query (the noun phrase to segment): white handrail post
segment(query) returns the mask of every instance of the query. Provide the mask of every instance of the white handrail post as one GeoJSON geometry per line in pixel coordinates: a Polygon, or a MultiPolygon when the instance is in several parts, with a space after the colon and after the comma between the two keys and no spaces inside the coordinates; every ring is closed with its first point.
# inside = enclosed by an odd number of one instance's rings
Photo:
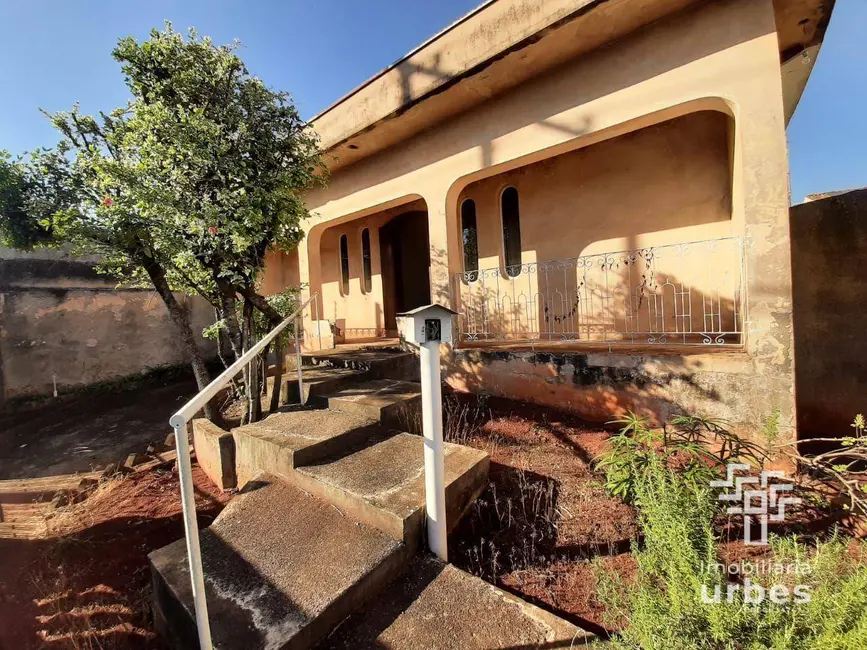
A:
{"type": "Polygon", "coordinates": [[[447,537],[445,495],[442,408],[442,395],[440,369],[440,340],[423,343],[420,348],[424,450],[424,467],[428,541],[431,551],[441,559],[447,562],[447,537]]]}
{"type": "Polygon", "coordinates": [[[294,326],[294,335],[296,355],[296,360],[298,384],[299,402],[302,406],[305,402],[303,390],[303,380],[302,363],[301,350],[299,340],[299,327],[301,322],[300,318],[296,316],[294,326]]]}
{"type": "Polygon", "coordinates": [[[197,520],[188,434],[188,423],[173,424],[176,440],[178,469],[181,487],[181,497],[187,550],[200,650],[212,650],[212,644],[208,616],[197,520]]]}

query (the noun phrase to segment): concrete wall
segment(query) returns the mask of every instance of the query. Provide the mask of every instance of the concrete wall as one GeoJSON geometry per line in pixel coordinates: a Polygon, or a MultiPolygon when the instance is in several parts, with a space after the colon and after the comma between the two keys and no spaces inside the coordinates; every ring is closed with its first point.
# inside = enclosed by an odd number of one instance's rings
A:
{"type": "Polygon", "coordinates": [[[855,414],[867,412],[867,338],[864,334],[867,323],[867,237],[867,189],[795,206],[791,210],[792,254],[797,407],[799,432],[802,437],[851,434],[850,424],[855,414]]]}
{"type": "Polygon", "coordinates": [[[603,345],[596,352],[544,352],[501,349],[444,351],[444,371],[448,384],[458,391],[480,392],[527,401],[572,412],[592,421],[607,422],[631,411],[660,426],[676,414],[701,414],[727,420],[735,432],[751,437],[773,408],[765,401],[744,399],[745,394],[763,391],[764,379],[754,374],[751,359],[743,352],[718,349],[705,352],[694,349],[677,352],[672,350],[624,349],[608,352],[603,345]]]}
{"type": "MultiPolygon", "coordinates": [[[[327,270],[321,262],[321,239],[326,229],[424,199],[429,217],[431,299],[451,305],[450,277],[462,266],[458,221],[460,196],[470,184],[697,112],[712,110],[726,114],[733,125],[729,141],[731,204],[731,232],[744,238],[745,316],[749,323],[744,345],[747,363],[761,390],[743,389],[729,406],[751,415],[779,406],[784,437],[793,435],[795,414],[789,223],[788,171],[778,35],[772,0],[711,1],[658,21],[591,52],[583,53],[502,93],[490,96],[481,104],[421,132],[384,151],[343,164],[332,176],[328,187],[312,191],[305,197],[315,217],[303,224],[308,237],[299,250],[301,278],[313,293],[322,290],[327,270]]],[[[483,93],[479,78],[457,83],[468,84],[483,93]]],[[[376,127],[369,129],[369,138],[376,138],[376,127]]]]}
{"type": "MultiPolygon", "coordinates": [[[[25,255],[0,250],[0,375],[2,379],[1,403],[14,398],[52,394],[55,376],[59,391],[126,376],[157,366],[184,363],[185,359],[175,328],[162,301],[155,292],[143,290],[116,290],[113,283],[95,273],[91,263],[56,251],[42,251],[25,255]]],[[[191,311],[194,333],[213,322],[213,311],[204,300],[178,295],[179,301],[191,311]]],[[[212,344],[202,340],[203,350],[209,355],[215,352],[212,344]]]]}
{"type": "Polygon", "coordinates": [[[729,116],[715,111],[701,111],[473,183],[462,191],[459,200],[472,199],[476,205],[480,269],[504,266],[499,198],[504,187],[515,187],[519,194],[522,262],[526,263],[631,249],[640,247],[727,237],[734,234],[731,222],[731,182],[729,152],[729,116]]]}

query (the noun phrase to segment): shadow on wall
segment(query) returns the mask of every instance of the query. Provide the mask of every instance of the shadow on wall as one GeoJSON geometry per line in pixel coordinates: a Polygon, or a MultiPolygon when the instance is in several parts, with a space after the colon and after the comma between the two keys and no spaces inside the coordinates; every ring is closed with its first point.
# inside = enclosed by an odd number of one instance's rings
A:
{"type": "Polygon", "coordinates": [[[576,414],[590,421],[607,422],[629,411],[647,418],[655,425],[661,425],[678,413],[700,413],[729,419],[743,432],[753,428],[737,410],[735,394],[750,387],[738,386],[737,378],[706,371],[706,360],[680,354],[654,354],[632,350],[612,354],[589,352],[549,352],[477,349],[455,350],[447,359],[449,383],[455,390],[487,393],[556,408],[576,414]]]}
{"type": "Polygon", "coordinates": [[[867,271],[863,262],[867,257],[867,189],[793,206],[790,212],[792,251],[793,307],[795,345],[796,397],[800,437],[831,437],[851,434],[850,424],[856,414],[867,411],[867,339],[864,335],[867,310],[867,271]]]}
{"type": "MultiPolygon", "coordinates": [[[[651,255],[646,259],[639,253],[624,253],[545,263],[522,265],[521,274],[511,277],[499,269],[471,273],[474,282],[464,282],[465,273],[453,282],[455,296],[459,296],[459,326],[464,342],[534,340],[542,343],[581,342],[612,342],[618,345],[669,344],[710,345],[739,345],[742,319],[739,309],[740,281],[739,265],[723,268],[716,274],[722,279],[713,285],[713,276],[679,278],[673,273],[659,272],[651,255]],[[699,291],[700,286],[708,287],[709,291],[699,291]]],[[[738,263],[739,255],[733,244],[730,257],[721,264],[738,263]]]]}

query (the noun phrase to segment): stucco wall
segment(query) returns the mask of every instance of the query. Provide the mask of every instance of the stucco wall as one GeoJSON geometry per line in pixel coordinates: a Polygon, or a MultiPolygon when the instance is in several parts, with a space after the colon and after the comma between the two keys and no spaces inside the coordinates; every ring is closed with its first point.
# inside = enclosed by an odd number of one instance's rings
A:
{"type": "Polygon", "coordinates": [[[298,252],[302,281],[308,281],[311,293],[321,290],[320,237],[326,228],[423,198],[429,214],[432,300],[451,303],[450,276],[461,268],[458,216],[460,194],[474,182],[703,110],[717,110],[730,116],[731,230],[744,238],[745,316],[749,323],[744,345],[751,371],[762,390],[745,390],[737,396],[748,413],[780,407],[784,438],[793,434],[795,415],[789,226],[788,167],[778,41],[772,0],[710,1],[655,23],[487,100],[482,104],[381,152],[339,169],[331,178],[328,187],[314,190],[305,197],[316,216],[303,225],[309,237],[298,252]]]}
{"type": "MultiPolygon", "coordinates": [[[[53,252],[19,255],[0,252],[0,375],[2,379],[2,402],[19,397],[52,394],[56,374],[57,389],[62,391],[96,382],[130,375],[156,366],[184,363],[185,359],[175,328],[161,299],[151,290],[114,290],[114,284],[94,272],[91,263],[53,252]]],[[[178,295],[180,302],[190,310],[195,333],[213,322],[213,311],[204,300],[178,295]]],[[[201,340],[203,350],[209,355],[214,353],[213,344],[201,340]]]]}
{"type": "Polygon", "coordinates": [[[564,352],[560,353],[506,350],[466,350],[446,351],[443,364],[448,383],[456,390],[487,393],[554,407],[575,413],[591,421],[607,422],[631,411],[660,426],[676,414],[699,414],[727,420],[734,432],[753,437],[765,418],[771,414],[772,405],[742,398],[745,392],[764,390],[762,378],[754,374],[751,361],[744,352],[717,349],[703,354],[695,349],[680,352],[627,349],[609,352],[603,348],[595,352],[564,352]]]}
{"type": "Polygon", "coordinates": [[[792,255],[796,368],[796,386],[799,431],[802,436],[833,436],[851,433],[850,424],[855,414],[867,412],[867,338],[864,333],[867,322],[867,271],[863,262],[867,259],[867,189],[795,206],[791,210],[792,255]]]}
{"type": "Polygon", "coordinates": [[[300,286],[300,275],[298,259],[298,248],[288,252],[277,249],[272,249],[266,253],[265,262],[265,270],[261,282],[260,290],[265,295],[270,295],[281,292],[287,288],[300,286]]]}
{"type": "Polygon", "coordinates": [[[522,263],[534,262],[631,249],[646,246],[732,236],[728,117],[720,112],[701,111],[473,183],[460,194],[459,202],[471,198],[476,204],[480,268],[503,266],[499,196],[506,186],[516,187],[519,196],[522,263]]]}

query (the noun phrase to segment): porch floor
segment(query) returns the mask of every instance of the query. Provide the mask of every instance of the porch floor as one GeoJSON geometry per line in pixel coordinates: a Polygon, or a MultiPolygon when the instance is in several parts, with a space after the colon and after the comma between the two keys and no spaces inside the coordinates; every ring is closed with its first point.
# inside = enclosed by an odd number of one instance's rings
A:
{"type": "Polygon", "coordinates": [[[505,350],[519,352],[586,353],[604,353],[637,356],[676,356],[713,354],[743,357],[747,353],[742,345],[711,345],[666,343],[664,344],[614,343],[583,341],[480,341],[478,342],[463,342],[456,345],[459,350],[505,350]]]}

